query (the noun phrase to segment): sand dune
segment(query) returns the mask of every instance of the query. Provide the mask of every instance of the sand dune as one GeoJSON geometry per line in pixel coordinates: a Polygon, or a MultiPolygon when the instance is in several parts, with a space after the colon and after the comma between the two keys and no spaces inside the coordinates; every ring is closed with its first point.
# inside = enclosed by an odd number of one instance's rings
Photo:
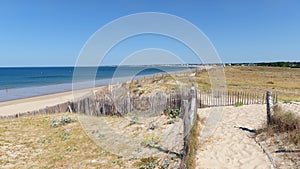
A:
{"type": "MultiPolygon", "coordinates": [[[[266,120],[266,111],[265,105],[246,105],[248,106],[234,107],[224,107],[223,117],[221,121],[212,136],[204,142],[202,139],[201,147],[198,151],[197,158],[197,168],[202,169],[264,169],[273,168],[267,156],[263,152],[263,150],[259,147],[251,136],[252,135],[251,130],[256,129],[266,120]]],[[[213,111],[213,108],[208,108],[204,109],[199,109],[198,114],[202,117],[206,117],[211,110],[213,111]]]]}

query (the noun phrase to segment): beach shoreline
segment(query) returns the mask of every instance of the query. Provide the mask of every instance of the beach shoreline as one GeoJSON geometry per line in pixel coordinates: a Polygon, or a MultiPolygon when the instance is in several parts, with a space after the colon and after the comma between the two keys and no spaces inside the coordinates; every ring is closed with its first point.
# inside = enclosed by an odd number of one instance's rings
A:
{"type": "Polygon", "coordinates": [[[94,91],[98,91],[108,86],[109,85],[102,85],[104,86],[93,87],[95,88],[82,89],[74,91],[61,92],[52,94],[49,94],[31,97],[19,99],[0,102],[0,117],[11,116],[18,115],[18,114],[37,110],[49,107],[68,102],[72,102],[74,99],[74,94],[76,94],[76,98],[87,94],[94,91]]]}
{"type": "MultiPolygon", "coordinates": [[[[87,84],[83,84],[70,83],[69,85],[73,87],[70,90],[66,91],[50,93],[33,96],[22,98],[14,99],[10,100],[0,101],[0,118],[7,117],[17,116],[20,114],[35,111],[49,107],[69,102],[73,102],[75,97],[75,99],[81,98],[89,93],[93,93],[104,89],[105,88],[109,88],[109,86],[113,86],[122,83],[127,83],[133,80],[148,79],[155,78],[156,76],[160,76],[166,72],[161,72],[149,75],[140,75],[132,78],[128,77],[121,77],[115,78],[113,82],[112,79],[107,79],[100,84],[95,81],[95,87],[91,86],[91,83],[87,83],[88,87],[83,86],[87,84]],[[76,95],[74,98],[74,94],[76,95]]],[[[172,75],[179,74],[191,71],[192,69],[176,71],[168,73],[172,75]]],[[[48,86],[42,86],[46,88],[48,86]]]]}
{"type": "MultiPolygon", "coordinates": [[[[44,95],[70,91],[74,90],[101,86],[111,84],[121,83],[133,79],[138,79],[166,72],[171,73],[175,73],[193,69],[190,67],[155,66],[151,67],[140,66],[124,67],[110,66],[112,67],[99,67],[94,78],[93,75],[93,69],[88,67],[81,70],[81,68],[74,74],[70,67],[63,67],[59,68],[53,67],[29,68],[0,68],[0,102],[44,95]],[[7,76],[7,72],[11,72],[12,76],[7,76]]],[[[74,71],[77,67],[73,67],[74,71]]]]}

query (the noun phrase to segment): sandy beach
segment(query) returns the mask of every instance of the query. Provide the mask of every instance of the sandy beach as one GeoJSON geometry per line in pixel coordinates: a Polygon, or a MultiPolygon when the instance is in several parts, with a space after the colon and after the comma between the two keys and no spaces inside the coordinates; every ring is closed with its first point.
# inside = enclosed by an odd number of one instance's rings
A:
{"type": "MultiPolygon", "coordinates": [[[[38,110],[44,108],[71,101],[74,99],[73,91],[67,91],[69,92],[64,92],[58,93],[39,96],[27,98],[8,101],[2,102],[0,102],[0,117],[2,116],[6,116],[17,115],[18,113],[22,113],[30,111],[38,110]]],[[[101,87],[97,87],[94,89],[92,88],[79,90],[75,92],[75,98],[80,97],[85,95],[88,93],[93,91],[93,90],[97,91],[103,88],[103,86],[99,86],[101,87]]]]}
{"type": "MultiPolygon", "coordinates": [[[[250,169],[248,168],[257,169],[262,169],[273,168],[271,163],[267,156],[255,141],[252,137],[253,133],[251,133],[251,130],[259,128],[263,123],[266,119],[266,105],[243,105],[245,106],[237,107],[230,106],[224,108],[223,117],[216,130],[213,135],[209,138],[207,142],[201,143],[201,147],[198,151],[197,156],[197,168],[202,169],[250,169]]],[[[207,108],[203,109],[199,109],[198,113],[200,117],[206,117],[212,108],[207,108]]]]}

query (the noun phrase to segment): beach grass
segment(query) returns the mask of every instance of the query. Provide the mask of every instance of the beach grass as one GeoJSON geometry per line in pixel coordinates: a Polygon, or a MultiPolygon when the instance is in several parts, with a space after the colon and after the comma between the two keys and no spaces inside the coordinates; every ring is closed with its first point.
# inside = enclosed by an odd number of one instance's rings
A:
{"type": "Polygon", "coordinates": [[[276,136],[284,135],[284,139],[280,140],[283,141],[285,145],[293,144],[297,146],[300,146],[300,117],[298,116],[294,113],[283,110],[279,105],[275,105],[274,108],[274,114],[272,119],[273,123],[271,125],[267,125],[265,122],[264,127],[260,128],[262,129],[257,130],[257,135],[263,133],[267,134],[265,139],[268,138],[276,136]]]}
{"type": "Polygon", "coordinates": [[[201,129],[201,125],[205,124],[204,123],[204,119],[199,117],[199,115],[198,114],[196,120],[195,124],[191,130],[190,137],[190,151],[188,155],[187,165],[187,169],[195,169],[197,166],[196,162],[197,160],[197,152],[200,147],[200,140],[199,138],[201,129]]]}
{"type": "MultiPolygon", "coordinates": [[[[279,96],[279,100],[288,102],[289,101],[300,101],[300,68],[289,68],[273,67],[251,66],[227,66],[224,68],[226,80],[226,91],[235,91],[251,93],[263,94],[267,91],[271,91],[279,96]]],[[[184,82],[182,83],[191,82],[195,82],[199,91],[207,91],[211,90],[211,83],[208,71],[203,70],[198,72],[195,78],[191,76],[193,71],[190,72],[176,73],[176,75],[171,75],[157,76],[154,78],[147,78],[138,80],[137,84],[131,86],[133,93],[141,93],[145,94],[150,93],[154,90],[159,90],[163,92],[174,92],[178,90],[178,82],[184,82]]]]}
{"type": "Polygon", "coordinates": [[[10,119],[2,119],[0,125],[0,161],[1,167],[6,168],[73,168],[119,168],[122,164],[121,162],[115,163],[116,160],[121,160],[117,156],[105,151],[96,145],[90,139],[82,129],[80,124],[77,120],[76,115],[68,113],[48,115],[40,115],[10,119]],[[71,117],[72,122],[56,126],[56,127],[51,126],[53,119],[59,119],[64,116],[71,117]]]}
{"type": "MultiPolygon", "coordinates": [[[[243,91],[251,93],[264,93],[267,91],[271,91],[279,95],[279,100],[286,101],[294,100],[295,101],[300,101],[300,68],[291,68],[271,67],[249,66],[227,66],[224,68],[226,79],[226,87],[228,91],[243,91]]],[[[196,78],[196,81],[200,90],[206,90],[210,88],[210,81],[209,76],[207,71],[203,71],[198,74],[196,78]]]]}
{"type": "Polygon", "coordinates": [[[283,109],[278,105],[275,105],[274,108],[273,122],[269,125],[265,122],[260,129],[256,130],[255,140],[259,142],[263,147],[266,152],[274,159],[274,165],[278,168],[293,168],[300,165],[300,156],[299,152],[300,148],[300,117],[295,114],[294,112],[290,112],[283,109]]]}
{"type": "Polygon", "coordinates": [[[286,133],[285,139],[288,143],[292,143],[300,146],[300,117],[298,117],[295,113],[284,111],[280,106],[276,105],[275,104],[274,108],[273,125],[269,126],[271,128],[267,131],[271,132],[268,134],[270,135],[273,133],[286,133]]]}
{"type": "MultiPolygon", "coordinates": [[[[83,115],[78,116],[73,113],[59,113],[48,115],[34,115],[25,117],[5,119],[0,119],[0,163],[1,168],[105,168],[110,168],[114,169],[125,168],[127,169],[148,167],[161,168],[167,169],[179,163],[179,157],[166,153],[158,156],[142,157],[130,157],[114,154],[106,149],[102,148],[91,139],[83,128],[84,126],[82,121],[77,119],[83,115]]],[[[136,120],[128,121],[123,118],[129,125],[121,132],[126,132],[126,134],[138,137],[137,133],[143,136],[145,132],[156,132],[160,133],[163,130],[151,129],[148,130],[148,124],[142,131],[140,124],[137,124],[136,120]]],[[[153,134],[146,134],[141,143],[135,146],[145,146],[145,149],[150,149],[160,142],[160,137],[153,134]]],[[[120,121],[119,117],[112,116],[100,117],[110,121],[112,126],[116,125],[120,128],[120,121]]],[[[163,128],[168,128],[170,124],[166,124],[164,120],[160,122],[163,128]]],[[[165,120],[169,118],[164,115],[160,115],[165,120]]],[[[93,120],[99,120],[99,116],[93,120]]],[[[151,124],[153,119],[147,122],[151,124]]],[[[94,124],[95,121],[90,121],[94,124]]],[[[115,146],[113,143],[111,146],[115,146]]]]}

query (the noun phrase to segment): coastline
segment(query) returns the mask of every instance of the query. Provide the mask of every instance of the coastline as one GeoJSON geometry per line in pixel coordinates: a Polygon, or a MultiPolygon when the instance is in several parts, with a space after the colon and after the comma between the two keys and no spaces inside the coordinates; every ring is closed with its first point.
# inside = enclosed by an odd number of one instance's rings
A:
{"type": "MultiPolygon", "coordinates": [[[[59,84],[55,84],[42,86],[35,86],[22,88],[18,88],[8,89],[8,91],[2,90],[0,90],[0,103],[10,101],[23,99],[41,96],[68,92],[72,92],[73,90],[73,83],[63,83],[59,84]]],[[[91,83],[84,81],[83,82],[79,82],[78,85],[75,85],[76,90],[84,90],[94,88],[91,83]]],[[[104,79],[100,80],[95,80],[95,88],[103,86],[111,85],[111,79],[104,79]]],[[[119,78],[115,78],[115,80],[113,84],[120,83],[124,82],[128,80],[127,77],[123,77],[119,78]]]]}
{"type": "MultiPolygon", "coordinates": [[[[18,114],[23,113],[39,110],[48,107],[54,106],[65,103],[74,101],[74,90],[76,94],[76,98],[81,97],[91,92],[98,91],[103,89],[110,85],[115,85],[121,83],[125,83],[131,80],[135,80],[145,78],[147,79],[153,77],[158,76],[165,73],[165,72],[154,73],[156,74],[144,75],[139,75],[131,79],[132,78],[127,76],[125,77],[119,77],[112,79],[95,80],[95,85],[94,87],[87,83],[83,82],[83,84],[75,85],[76,89],[72,89],[72,83],[58,84],[57,86],[61,85],[65,87],[67,84],[69,87],[67,90],[66,88],[62,89],[58,92],[54,91],[51,92],[51,90],[41,94],[34,94],[30,97],[26,96],[2,101],[0,100],[0,118],[7,117],[18,116],[18,114]]],[[[194,69],[189,68],[185,70],[174,71],[169,74],[173,74],[183,73],[194,69]]],[[[46,86],[40,86],[45,89],[51,85],[46,86]]],[[[33,90],[37,87],[31,87],[33,90]]]]}
{"type": "Polygon", "coordinates": [[[156,74],[167,72],[171,73],[175,73],[187,70],[188,69],[194,69],[191,67],[187,67],[157,66],[152,67],[140,66],[133,66],[129,67],[127,66],[119,68],[115,66],[111,66],[107,67],[99,67],[96,74],[94,78],[89,76],[89,73],[92,73],[90,68],[81,68],[83,69],[81,73],[74,75],[73,72],[75,69],[71,71],[70,67],[63,67],[59,68],[55,67],[29,68],[0,68],[0,75],[1,79],[0,88],[0,102],[25,98],[44,95],[57,93],[71,91],[73,90],[74,79],[75,83],[79,83],[79,85],[76,84],[75,89],[81,89],[90,88],[96,86],[101,86],[109,84],[113,84],[123,82],[129,80],[133,78],[137,79],[152,76],[156,74]],[[12,77],[7,76],[7,72],[12,72],[12,77]],[[86,81],[90,81],[92,83],[86,83],[86,81]]]}
{"type": "MultiPolygon", "coordinates": [[[[66,92],[62,92],[51,94],[49,94],[38,96],[13,100],[8,101],[0,102],[0,117],[11,116],[12,116],[16,115],[20,113],[32,111],[37,110],[48,107],[53,106],[67,102],[73,101],[74,99],[73,91],[68,91],[66,92]]],[[[94,87],[96,88],[90,88],[86,89],[76,90],[76,95],[81,96],[79,95],[83,96],[86,94],[95,90],[101,90],[108,85],[103,85],[105,86],[94,87]]]]}
{"type": "MultiPolygon", "coordinates": [[[[125,83],[129,81],[128,77],[122,77],[112,83],[114,84],[107,83],[98,86],[85,88],[81,89],[68,91],[52,93],[29,97],[11,100],[0,102],[0,118],[3,117],[9,117],[16,116],[21,113],[24,113],[34,111],[48,107],[55,106],[60,104],[74,101],[74,91],[76,95],[75,99],[78,98],[82,97],[89,93],[102,90],[107,87],[111,85],[115,85],[119,83],[125,83]]],[[[150,78],[160,74],[161,73],[156,74],[143,76],[139,76],[133,80],[144,78],[150,78]]],[[[179,72],[174,72],[177,73],[179,72]]]]}

